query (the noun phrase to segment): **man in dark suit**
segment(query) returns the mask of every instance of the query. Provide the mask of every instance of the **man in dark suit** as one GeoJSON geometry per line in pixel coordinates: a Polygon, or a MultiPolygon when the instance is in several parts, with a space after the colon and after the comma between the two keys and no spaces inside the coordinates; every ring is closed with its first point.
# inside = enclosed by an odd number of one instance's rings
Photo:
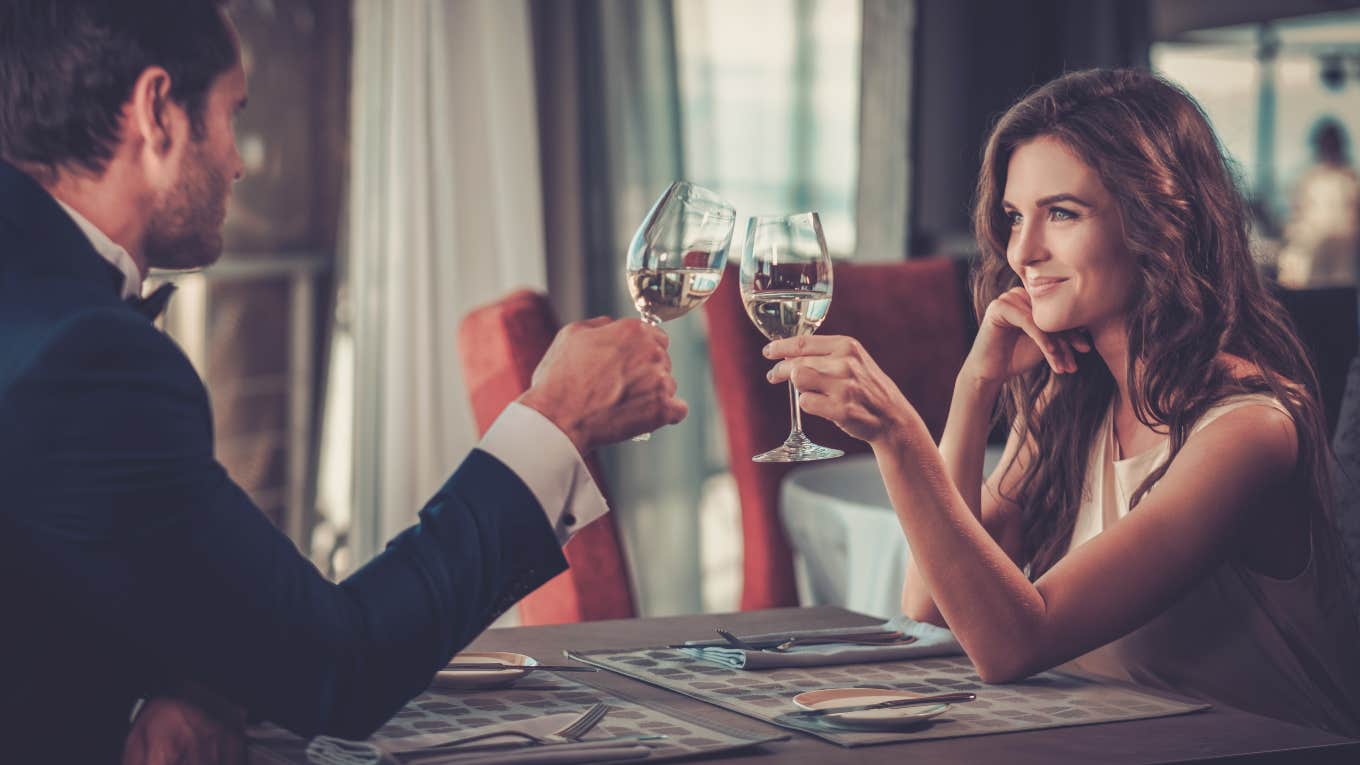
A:
{"type": "Polygon", "coordinates": [[[245,83],[235,31],[216,0],[0,0],[0,368],[0,540],[3,665],[3,758],[26,762],[196,761],[240,758],[240,739],[231,734],[239,709],[304,734],[324,732],[362,739],[426,686],[436,669],[513,603],[566,566],[558,545],[605,509],[580,460],[585,450],[683,419],[661,333],[634,320],[582,322],[562,330],[526,392],[420,512],[420,520],[353,576],[336,585],[323,578],[265,518],[215,461],[208,400],[201,382],[177,346],[154,328],[136,297],[148,267],[203,267],[218,258],[228,187],[242,172],[231,117],[245,104],[245,83]]]}

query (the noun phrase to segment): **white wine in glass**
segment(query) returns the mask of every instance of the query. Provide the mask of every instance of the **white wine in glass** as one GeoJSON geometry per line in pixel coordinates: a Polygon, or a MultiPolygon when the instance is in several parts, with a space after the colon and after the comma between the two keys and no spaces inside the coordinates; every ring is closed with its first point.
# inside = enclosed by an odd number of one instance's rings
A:
{"type": "Polygon", "coordinates": [[[775,290],[762,292],[753,292],[742,297],[749,316],[763,335],[772,340],[813,333],[818,329],[825,318],[831,303],[830,291],[810,290],[798,290],[782,291],[775,290]]]}
{"type": "MultiPolygon", "coordinates": [[[[680,317],[699,306],[716,291],[723,274],[735,221],[733,207],[712,191],[685,181],[676,181],[664,191],[643,220],[630,243],[626,267],[627,284],[635,306],[644,321],[655,326],[680,317]]],[[[651,434],[642,434],[633,440],[647,440],[651,434]]]]}
{"type": "Polygon", "coordinates": [[[680,268],[641,269],[627,273],[629,289],[637,309],[646,321],[655,324],[677,318],[696,308],[715,292],[722,276],[721,268],[680,268]]]}
{"type": "MultiPolygon", "coordinates": [[[[806,212],[787,216],[757,217],[750,220],[740,268],[740,291],[747,314],[759,330],[770,340],[782,339],[815,332],[826,318],[832,299],[832,266],[817,212],[806,212]]],[[[797,462],[843,457],[844,451],[815,444],[803,434],[797,388],[789,381],[791,432],[782,445],[752,458],[755,462],[797,462]]]]}

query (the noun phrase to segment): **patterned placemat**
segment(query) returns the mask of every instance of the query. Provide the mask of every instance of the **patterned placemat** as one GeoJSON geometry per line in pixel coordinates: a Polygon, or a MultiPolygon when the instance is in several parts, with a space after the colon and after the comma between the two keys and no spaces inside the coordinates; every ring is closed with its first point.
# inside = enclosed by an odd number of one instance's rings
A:
{"type": "Polygon", "coordinates": [[[1009,685],[984,685],[965,656],[867,664],[759,670],[730,669],[694,659],[674,649],[654,648],[626,651],[594,650],[568,653],[572,658],[784,727],[804,731],[844,746],[971,736],[1169,716],[1207,709],[1209,705],[1114,681],[1052,671],[1009,685]],[[889,731],[847,729],[823,718],[795,717],[792,697],[805,691],[839,687],[867,687],[924,693],[975,691],[978,700],[953,706],[947,713],[909,729],[889,731]]]}
{"type": "MultiPolygon", "coordinates": [[[[534,672],[508,688],[472,691],[432,688],[409,703],[375,734],[375,738],[395,739],[427,733],[452,733],[479,727],[566,712],[580,712],[600,701],[612,706],[604,720],[596,726],[590,737],[642,735],[666,735],[666,739],[646,742],[652,750],[647,763],[734,751],[788,738],[701,723],[674,712],[650,708],[615,690],[605,691],[567,677],[546,672],[534,672]]],[[[297,765],[307,762],[304,752],[307,741],[269,724],[251,728],[251,762],[297,765]]]]}

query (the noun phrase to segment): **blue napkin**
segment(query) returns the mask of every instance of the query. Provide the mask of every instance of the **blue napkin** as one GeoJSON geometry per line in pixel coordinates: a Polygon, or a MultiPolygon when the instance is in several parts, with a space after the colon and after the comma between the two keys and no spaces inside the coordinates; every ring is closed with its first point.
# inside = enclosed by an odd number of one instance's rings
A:
{"type": "Polygon", "coordinates": [[[749,641],[758,642],[793,637],[849,636],[895,630],[916,638],[913,642],[903,645],[873,646],[829,643],[817,645],[795,646],[784,652],[742,650],[724,642],[717,644],[713,641],[690,641],[680,651],[690,656],[728,668],[748,670],[789,667],[803,667],[882,662],[964,654],[963,650],[949,630],[900,616],[881,624],[857,628],[838,628],[781,632],[758,635],[740,636],[749,641]]]}

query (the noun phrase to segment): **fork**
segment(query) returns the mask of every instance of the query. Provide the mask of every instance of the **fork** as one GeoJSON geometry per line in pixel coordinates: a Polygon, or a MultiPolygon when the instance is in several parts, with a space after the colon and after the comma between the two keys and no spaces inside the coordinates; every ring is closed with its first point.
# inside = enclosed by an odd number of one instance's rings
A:
{"type": "Polygon", "coordinates": [[[607,715],[611,708],[607,703],[598,702],[569,725],[561,729],[553,736],[547,738],[557,737],[565,741],[574,741],[578,740],[592,729],[607,715]]]}
{"type": "Polygon", "coordinates": [[[733,633],[722,628],[716,628],[716,633],[733,646],[740,649],[750,651],[759,651],[764,649],[746,641],[733,633]]]}
{"type": "MultiPolygon", "coordinates": [[[[522,746],[569,743],[578,741],[607,715],[611,708],[606,703],[597,703],[568,724],[552,734],[540,736],[517,730],[505,730],[489,731],[445,742],[434,746],[408,751],[402,754],[421,755],[455,749],[459,751],[481,751],[484,747],[466,748],[462,745],[492,738],[513,737],[524,739],[522,746]]],[[[397,765],[398,761],[394,753],[374,742],[366,741],[356,742],[324,735],[315,737],[307,745],[306,756],[313,765],[397,765]]],[[[490,745],[484,748],[498,748],[517,745],[508,742],[504,744],[490,745]]]]}
{"type": "MultiPolygon", "coordinates": [[[[517,736],[525,739],[525,745],[559,744],[575,742],[595,727],[610,711],[609,705],[601,702],[592,706],[567,725],[548,735],[538,736],[522,731],[508,730],[485,732],[445,742],[418,750],[422,752],[435,752],[453,749],[460,751],[473,751],[464,745],[482,740],[507,736],[517,736]]],[[[486,748],[497,748],[514,745],[507,742],[506,744],[490,745],[486,748]]]]}

